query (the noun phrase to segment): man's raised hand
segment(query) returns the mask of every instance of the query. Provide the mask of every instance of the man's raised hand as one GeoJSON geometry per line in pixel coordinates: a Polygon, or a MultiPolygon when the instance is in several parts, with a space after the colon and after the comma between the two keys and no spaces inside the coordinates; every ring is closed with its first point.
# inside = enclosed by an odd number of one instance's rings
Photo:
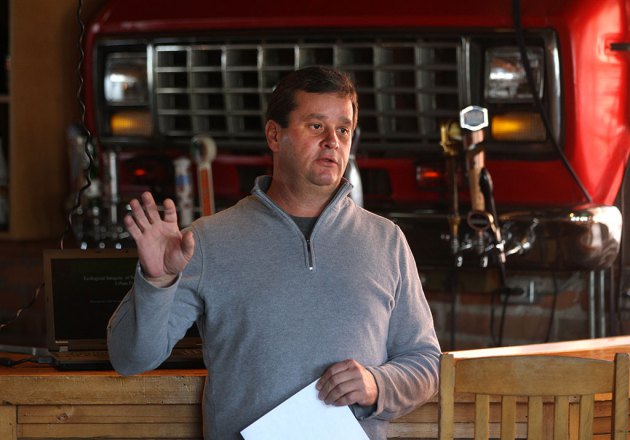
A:
{"type": "Polygon", "coordinates": [[[170,285],[189,262],[192,257],[194,249],[194,241],[191,230],[182,234],[177,224],[177,212],[174,202],[170,199],[164,200],[164,215],[162,220],[153,196],[148,191],[141,195],[142,205],[136,198],[130,201],[131,213],[125,217],[124,222],[127,230],[135,241],[138,251],[139,260],[145,277],[151,283],[159,287],[164,287],[170,285]]]}

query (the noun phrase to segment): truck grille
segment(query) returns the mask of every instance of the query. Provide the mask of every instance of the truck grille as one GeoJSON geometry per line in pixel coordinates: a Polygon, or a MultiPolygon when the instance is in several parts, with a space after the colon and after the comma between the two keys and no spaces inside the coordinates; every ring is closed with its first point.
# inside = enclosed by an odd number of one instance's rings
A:
{"type": "Polygon", "coordinates": [[[274,86],[282,76],[295,69],[316,64],[333,66],[348,73],[354,78],[359,96],[361,139],[361,149],[383,149],[388,146],[401,150],[415,150],[435,146],[439,139],[439,122],[456,117],[463,103],[459,91],[460,41],[455,38],[403,38],[399,36],[363,37],[355,35],[347,38],[324,39],[304,38],[253,41],[210,41],[181,44],[153,44],[154,69],[153,80],[158,126],[161,135],[171,137],[188,137],[198,133],[211,134],[222,148],[264,147],[264,116],[268,97],[274,86]]]}

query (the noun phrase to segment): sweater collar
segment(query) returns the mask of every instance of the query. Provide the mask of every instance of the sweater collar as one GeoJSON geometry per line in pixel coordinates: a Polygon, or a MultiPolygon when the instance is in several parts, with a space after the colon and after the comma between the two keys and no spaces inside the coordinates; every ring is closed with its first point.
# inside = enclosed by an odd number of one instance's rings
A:
{"type": "MultiPolygon", "coordinates": [[[[266,193],[271,184],[272,176],[264,175],[256,178],[254,186],[251,192],[254,196],[258,197],[264,200],[270,201],[275,206],[277,206],[266,193]]],[[[343,200],[345,196],[349,195],[353,188],[353,185],[344,177],[342,177],[342,181],[336,193],[324,210],[325,211],[332,206],[339,204],[341,200],[343,200]]]]}

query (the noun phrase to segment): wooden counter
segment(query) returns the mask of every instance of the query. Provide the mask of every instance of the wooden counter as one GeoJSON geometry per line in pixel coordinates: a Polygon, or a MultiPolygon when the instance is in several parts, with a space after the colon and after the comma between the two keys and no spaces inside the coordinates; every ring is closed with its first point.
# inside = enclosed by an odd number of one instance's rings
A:
{"type": "MultiPolygon", "coordinates": [[[[123,377],[111,371],[97,372],[64,372],[48,367],[28,363],[12,367],[0,367],[0,440],[30,439],[201,439],[201,413],[200,404],[205,372],[200,370],[162,370],[131,377],[123,377]]],[[[621,337],[455,352],[456,358],[519,354],[557,354],[612,359],[615,352],[630,351],[630,336],[621,337]]],[[[433,400],[410,414],[392,423],[389,438],[437,438],[437,399],[433,400]]],[[[602,396],[596,404],[596,427],[603,435],[610,427],[610,407],[609,396],[602,396]]],[[[456,412],[460,421],[468,420],[472,411],[472,404],[464,395],[458,400],[456,412]]]]}
{"type": "Polygon", "coordinates": [[[205,374],[203,370],[162,370],[131,377],[123,377],[111,371],[99,372],[62,372],[52,368],[25,364],[11,368],[0,368],[0,439],[45,438],[57,439],[74,438],[88,439],[93,438],[135,438],[150,439],[201,438],[201,415],[200,404],[205,374]]]}

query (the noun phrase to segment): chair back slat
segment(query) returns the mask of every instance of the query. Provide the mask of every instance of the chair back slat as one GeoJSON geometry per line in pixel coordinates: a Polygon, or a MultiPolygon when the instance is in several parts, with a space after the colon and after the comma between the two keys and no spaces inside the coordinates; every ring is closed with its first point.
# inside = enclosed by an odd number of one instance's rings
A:
{"type": "Polygon", "coordinates": [[[628,418],[629,375],[630,362],[628,353],[618,353],[612,361],[563,356],[507,356],[487,358],[472,358],[456,360],[452,354],[442,355],[439,406],[439,439],[452,440],[456,422],[454,418],[455,394],[460,393],[473,394],[475,403],[474,438],[486,440],[497,427],[501,440],[526,437],[532,440],[549,438],[552,430],[554,440],[587,440],[593,438],[595,394],[611,393],[613,397],[611,420],[612,439],[627,440],[628,418]],[[500,425],[496,426],[497,419],[491,419],[490,403],[496,401],[494,396],[500,397],[501,406],[500,425]],[[524,404],[527,408],[525,417],[524,404]]]}
{"type": "Polygon", "coordinates": [[[474,436],[475,440],[489,439],[490,408],[489,395],[478,394],[475,399],[475,432],[474,436]]]}
{"type": "Polygon", "coordinates": [[[559,396],[555,398],[554,419],[554,440],[569,440],[569,400],[568,396],[559,396]]]}
{"type": "Polygon", "coordinates": [[[615,358],[615,382],[613,394],[612,425],[612,438],[615,440],[627,440],[628,424],[628,408],[629,404],[628,399],[629,382],[630,358],[627,353],[618,353],[615,358]]]}
{"type": "Polygon", "coordinates": [[[516,435],[516,396],[504,396],[501,400],[501,440],[513,440],[516,435]]]}
{"type": "Polygon", "coordinates": [[[579,440],[587,440],[592,438],[593,432],[594,403],[594,395],[585,395],[580,397],[579,425],[579,440]]]}
{"type": "Polygon", "coordinates": [[[440,366],[440,372],[439,395],[440,397],[438,405],[438,435],[440,439],[454,439],[454,387],[455,373],[454,358],[451,354],[450,356],[442,356],[440,366]]]}
{"type": "Polygon", "coordinates": [[[529,397],[528,404],[528,417],[527,438],[530,440],[542,440],[543,436],[543,404],[542,397],[538,396],[529,397]]]}
{"type": "MultiPolygon", "coordinates": [[[[569,404],[569,438],[572,440],[579,440],[580,430],[580,422],[581,424],[580,415],[580,405],[574,402],[569,404]]],[[[587,438],[593,438],[592,434],[587,438]]]]}

